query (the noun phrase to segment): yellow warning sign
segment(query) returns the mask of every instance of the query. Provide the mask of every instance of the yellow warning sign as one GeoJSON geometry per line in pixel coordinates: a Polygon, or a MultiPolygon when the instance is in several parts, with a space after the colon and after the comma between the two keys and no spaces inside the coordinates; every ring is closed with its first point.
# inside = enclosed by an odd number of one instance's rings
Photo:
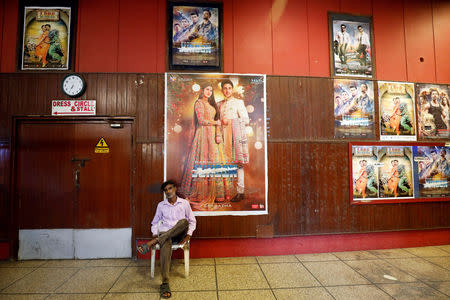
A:
{"type": "Polygon", "coordinates": [[[104,138],[102,137],[98,142],[95,147],[95,153],[109,153],[109,147],[104,138]]]}

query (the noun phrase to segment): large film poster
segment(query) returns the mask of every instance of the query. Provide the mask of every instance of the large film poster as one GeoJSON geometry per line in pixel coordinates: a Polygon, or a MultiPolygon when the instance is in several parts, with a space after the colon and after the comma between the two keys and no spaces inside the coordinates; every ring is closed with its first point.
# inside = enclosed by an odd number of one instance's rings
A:
{"type": "Polygon", "coordinates": [[[380,113],[380,140],[392,140],[415,141],[416,139],[414,95],[414,83],[394,82],[389,82],[379,81],[378,84],[379,109],[380,113]]]}
{"type": "Polygon", "coordinates": [[[449,94],[449,86],[445,85],[423,84],[417,84],[417,94],[418,126],[419,138],[433,139],[438,138],[446,139],[450,137],[449,94]]]}
{"type": "Polygon", "coordinates": [[[334,79],[334,105],[335,127],[335,138],[349,138],[353,137],[364,138],[375,138],[374,117],[374,96],[373,81],[364,80],[334,79]]]}
{"type": "Polygon", "coordinates": [[[416,187],[418,187],[415,192],[415,198],[433,198],[450,197],[450,189],[449,185],[450,173],[450,147],[438,146],[413,146],[414,158],[414,165],[415,171],[414,178],[416,187]]]}
{"type": "Polygon", "coordinates": [[[165,179],[175,179],[179,183],[178,194],[189,201],[196,215],[254,215],[267,213],[267,171],[265,75],[211,74],[166,73],[165,140],[165,179]]]}
{"type": "Polygon", "coordinates": [[[379,146],[351,145],[352,195],[352,202],[354,203],[377,200],[373,202],[398,202],[404,199],[412,199],[414,194],[414,188],[412,158],[412,146],[379,146]]]}

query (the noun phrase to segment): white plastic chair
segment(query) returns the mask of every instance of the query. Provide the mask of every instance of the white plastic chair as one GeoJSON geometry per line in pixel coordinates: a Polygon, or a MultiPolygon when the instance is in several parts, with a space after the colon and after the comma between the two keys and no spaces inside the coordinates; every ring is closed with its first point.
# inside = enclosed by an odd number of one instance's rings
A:
{"type": "MultiPolygon", "coordinates": [[[[185,276],[186,277],[188,277],[189,273],[189,260],[190,242],[188,242],[184,244],[173,243],[172,246],[172,250],[183,249],[184,251],[185,276]]],[[[151,248],[151,278],[154,278],[155,265],[156,255],[156,250],[160,250],[160,246],[161,245],[157,244],[151,248]]],[[[159,234],[159,228],[162,223],[161,219],[158,223],[157,227],[158,231],[158,236],[159,234]]]]}

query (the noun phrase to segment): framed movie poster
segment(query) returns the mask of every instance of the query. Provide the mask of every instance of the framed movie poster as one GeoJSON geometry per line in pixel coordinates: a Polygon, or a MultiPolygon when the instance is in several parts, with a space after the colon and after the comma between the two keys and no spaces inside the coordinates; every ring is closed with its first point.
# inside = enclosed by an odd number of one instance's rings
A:
{"type": "Polygon", "coordinates": [[[392,82],[378,81],[379,115],[380,113],[380,140],[415,141],[416,137],[415,107],[414,102],[414,83],[396,82],[392,82]]]}
{"type": "Polygon", "coordinates": [[[179,186],[177,191],[179,196],[189,201],[196,215],[252,215],[267,214],[267,172],[266,93],[265,75],[220,74],[216,73],[166,73],[165,134],[164,178],[176,180],[179,186]]]}
{"type": "Polygon", "coordinates": [[[197,3],[193,4],[178,2],[169,2],[168,5],[168,42],[169,40],[168,62],[170,70],[199,70],[222,71],[222,3],[214,3],[197,3]]]}
{"type": "Polygon", "coordinates": [[[24,12],[21,57],[21,70],[68,70],[70,59],[70,43],[72,12],[71,7],[30,7],[24,6],[24,12]]]}
{"type": "Polygon", "coordinates": [[[416,188],[415,193],[415,198],[441,198],[450,197],[450,147],[446,147],[442,144],[438,146],[434,145],[413,146],[414,160],[414,179],[416,188]]]}
{"type": "Polygon", "coordinates": [[[329,13],[329,39],[330,59],[331,73],[332,77],[355,77],[374,78],[374,51],[372,18],[368,16],[358,16],[345,14],[329,13]]]}
{"type": "Polygon", "coordinates": [[[364,144],[352,143],[349,150],[350,154],[351,186],[352,193],[351,198],[351,203],[369,203],[406,202],[415,201],[414,196],[413,159],[411,146],[391,145],[386,145],[364,144]]]}
{"type": "Polygon", "coordinates": [[[419,138],[428,139],[449,139],[450,134],[449,85],[423,84],[417,84],[416,89],[417,98],[416,98],[418,117],[418,128],[419,138]]]}
{"type": "Polygon", "coordinates": [[[335,138],[350,138],[354,137],[361,138],[375,138],[374,115],[374,90],[372,81],[364,80],[342,79],[334,79],[334,105],[335,127],[335,138]]]}

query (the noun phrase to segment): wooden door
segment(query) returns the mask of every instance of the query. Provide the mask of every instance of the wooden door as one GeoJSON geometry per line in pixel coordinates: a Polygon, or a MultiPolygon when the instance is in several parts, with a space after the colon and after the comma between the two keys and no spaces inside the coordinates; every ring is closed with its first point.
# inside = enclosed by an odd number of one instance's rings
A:
{"type": "Polygon", "coordinates": [[[15,194],[18,202],[19,229],[84,228],[118,228],[131,227],[130,208],[131,132],[132,122],[121,122],[119,127],[111,127],[107,121],[66,121],[54,120],[42,121],[19,121],[17,130],[15,194]],[[102,153],[95,153],[96,146],[102,138],[105,143],[102,153]]]}

